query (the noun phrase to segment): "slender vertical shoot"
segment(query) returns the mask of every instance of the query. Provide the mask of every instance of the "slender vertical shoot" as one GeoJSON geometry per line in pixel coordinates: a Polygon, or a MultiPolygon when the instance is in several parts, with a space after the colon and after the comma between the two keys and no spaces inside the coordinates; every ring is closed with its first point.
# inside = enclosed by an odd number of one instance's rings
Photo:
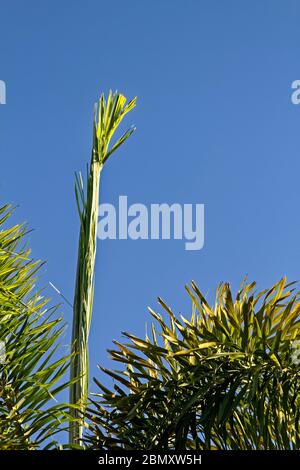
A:
{"type": "Polygon", "coordinates": [[[80,221],[80,229],[76,279],[73,310],[72,343],[73,358],[70,373],[71,382],[70,389],[70,406],[73,419],[70,423],[69,438],[70,445],[79,444],[83,436],[84,416],[88,398],[89,367],[88,350],[88,340],[93,307],[94,279],[97,239],[98,208],[99,204],[100,177],[104,166],[109,157],[128,139],[134,131],[134,126],[127,130],[115,143],[111,145],[111,140],[126,114],[136,106],[136,97],[127,103],[126,97],[117,92],[110,91],[107,100],[102,93],[99,103],[95,105],[93,127],[93,146],[90,164],[88,165],[86,190],[81,174],[76,174],[75,183],[75,192],[80,221]]]}

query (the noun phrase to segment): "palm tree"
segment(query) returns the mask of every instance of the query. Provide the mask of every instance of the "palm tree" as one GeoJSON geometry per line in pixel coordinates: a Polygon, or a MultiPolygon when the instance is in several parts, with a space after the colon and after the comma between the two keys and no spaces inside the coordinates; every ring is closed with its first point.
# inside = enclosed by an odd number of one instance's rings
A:
{"type": "Polygon", "coordinates": [[[67,423],[71,419],[68,404],[58,404],[56,397],[62,390],[71,384],[63,379],[69,367],[70,357],[58,354],[59,340],[64,328],[61,318],[57,314],[57,307],[47,307],[48,300],[35,290],[35,276],[41,264],[30,259],[30,251],[23,245],[27,226],[15,225],[9,228],[3,228],[12,211],[9,205],[0,209],[0,437],[0,450],[28,450],[57,447],[56,434],[67,428],[67,423]]]}
{"type": "Polygon", "coordinates": [[[222,284],[217,291],[215,304],[211,307],[195,283],[186,288],[192,303],[192,315],[188,318],[175,316],[169,307],[159,298],[159,302],[169,321],[150,309],[154,321],[151,338],[139,338],[132,334],[124,333],[129,343],[115,342],[116,348],[110,351],[111,358],[124,367],[122,371],[101,369],[115,381],[112,390],[95,379],[100,390],[93,399],[88,414],[91,428],[86,443],[93,449],[140,449],[144,450],[161,449],[239,449],[243,450],[300,449],[299,411],[300,392],[299,369],[300,305],[299,292],[295,292],[283,278],[270,289],[259,292],[255,292],[255,283],[243,283],[234,300],[229,284],[222,284]]]}

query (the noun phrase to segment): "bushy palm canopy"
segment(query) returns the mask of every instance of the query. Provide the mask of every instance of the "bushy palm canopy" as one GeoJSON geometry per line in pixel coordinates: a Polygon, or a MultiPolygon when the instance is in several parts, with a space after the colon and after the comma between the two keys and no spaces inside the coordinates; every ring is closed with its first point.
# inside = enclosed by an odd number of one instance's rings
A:
{"type": "Polygon", "coordinates": [[[89,415],[91,421],[88,442],[92,448],[113,449],[117,448],[138,449],[300,449],[299,414],[299,367],[294,347],[300,335],[299,322],[300,303],[299,296],[283,278],[270,289],[256,293],[255,283],[242,285],[234,299],[229,284],[223,284],[218,289],[214,306],[210,305],[195,284],[187,288],[193,307],[190,318],[174,315],[169,307],[159,298],[159,302],[169,320],[151,310],[154,321],[151,338],[140,339],[132,334],[124,333],[130,343],[115,342],[117,348],[110,351],[112,359],[122,366],[120,371],[102,369],[115,381],[112,389],[107,388],[96,379],[100,392],[94,399],[89,415]]]}
{"type": "Polygon", "coordinates": [[[55,397],[67,384],[63,383],[62,379],[69,365],[69,357],[56,358],[56,352],[63,325],[54,308],[47,308],[47,300],[35,291],[34,285],[36,272],[39,268],[39,263],[29,260],[30,253],[24,245],[25,226],[18,225],[5,229],[4,224],[12,210],[7,206],[0,208],[0,337],[1,345],[0,384],[0,450],[50,448],[56,445],[56,435],[64,427],[70,418],[67,405],[58,404],[55,397]]]}

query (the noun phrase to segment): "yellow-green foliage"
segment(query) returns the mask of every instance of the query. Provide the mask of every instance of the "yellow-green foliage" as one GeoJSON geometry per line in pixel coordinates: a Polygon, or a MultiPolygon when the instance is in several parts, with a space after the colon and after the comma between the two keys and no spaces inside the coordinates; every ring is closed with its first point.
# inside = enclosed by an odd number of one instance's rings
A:
{"type": "Polygon", "coordinates": [[[169,321],[151,310],[154,321],[151,338],[142,339],[127,333],[123,333],[131,342],[127,344],[115,342],[117,349],[109,351],[112,359],[124,365],[124,372],[102,369],[114,379],[114,388],[110,390],[96,380],[102,392],[93,402],[94,406],[89,412],[91,423],[88,441],[92,448],[167,449],[300,449],[299,416],[300,394],[300,380],[299,363],[294,349],[300,336],[300,303],[299,292],[294,292],[284,278],[269,290],[256,293],[255,283],[242,285],[234,300],[229,284],[222,284],[217,292],[215,304],[211,307],[194,282],[187,290],[192,302],[192,316],[188,319],[181,315],[177,318],[163,301],[158,299],[169,321]]]}
{"type": "Polygon", "coordinates": [[[0,450],[33,449],[45,447],[53,447],[55,434],[65,426],[70,418],[67,405],[58,404],[55,396],[70,384],[61,382],[69,366],[69,357],[55,358],[54,354],[58,346],[57,341],[61,334],[63,327],[61,320],[56,314],[56,308],[47,308],[47,300],[34,289],[36,271],[39,267],[39,263],[30,260],[30,251],[24,247],[24,237],[27,227],[18,225],[5,229],[3,225],[11,213],[10,206],[0,207],[0,341],[6,346],[1,356],[0,373],[0,450]]]}

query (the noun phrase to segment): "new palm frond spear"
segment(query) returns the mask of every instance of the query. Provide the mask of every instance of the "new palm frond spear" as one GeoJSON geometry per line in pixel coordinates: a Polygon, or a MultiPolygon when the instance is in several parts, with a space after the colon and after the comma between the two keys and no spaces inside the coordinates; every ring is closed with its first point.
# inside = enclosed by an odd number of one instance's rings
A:
{"type": "Polygon", "coordinates": [[[70,445],[79,444],[83,436],[84,416],[88,399],[89,368],[88,349],[88,340],[92,314],[94,289],[94,277],[96,253],[100,179],[101,173],[107,160],[135,131],[135,127],[129,128],[114,144],[110,145],[112,138],[123,119],[136,105],[136,97],[128,102],[122,94],[110,91],[106,100],[102,93],[99,103],[95,105],[93,127],[93,143],[91,160],[88,169],[86,190],[81,173],[75,175],[75,192],[80,221],[80,229],[77,268],[73,312],[72,341],[72,359],[70,373],[71,384],[70,389],[70,406],[73,419],[70,423],[69,436],[70,445]]]}

